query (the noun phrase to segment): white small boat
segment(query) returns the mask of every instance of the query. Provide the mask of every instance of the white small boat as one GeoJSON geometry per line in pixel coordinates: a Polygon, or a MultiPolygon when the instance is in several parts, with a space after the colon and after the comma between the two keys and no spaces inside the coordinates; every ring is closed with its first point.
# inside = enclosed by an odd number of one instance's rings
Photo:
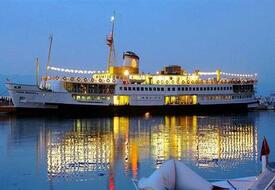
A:
{"type": "Polygon", "coordinates": [[[267,158],[269,154],[269,147],[265,138],[264,137],[261,153],[262,167],[262,171],[259,176],[240,178],[236,179],[224,180],[211,183],[205,179],[200,176],[180,161],[176,160],[169,160],[165,162],[162,166],[147,178],[143,178],[138,181],[133,181],[136,189],[139,190],[226,190],[224,189],[233,190],[271,190],[275,190],[275,169],[271,167],[267,162],[267,158]]]}
{"type": "Polygon", "coordinates": [[[177,160],[170,160],[166,162],[158,169],[152,175],[147,178],[142,178],[138,183],[137,187],[141,190],[165,190],[163,189],[171,190],[175,190],[175,189],[179,190],[183,189],[194,190],[202,189],[207,190],[212,190],[215,186],[203,178],[193,171],[191,169],[181,162],[177,160]]]}

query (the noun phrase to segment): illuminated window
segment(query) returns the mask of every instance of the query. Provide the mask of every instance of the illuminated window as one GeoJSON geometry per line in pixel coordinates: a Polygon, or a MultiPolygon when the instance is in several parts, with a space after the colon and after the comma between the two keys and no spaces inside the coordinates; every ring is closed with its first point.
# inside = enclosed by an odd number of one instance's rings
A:
{"type": "Polygon", "coordinates": [[[114,96],[114,105],[128,105],[129,103],[129,96],[114,96]]]}
{"type": "Polygon", "coordinates": [[[197,104],[197,96],[195,95],[191,96],[193,95],[183,95],[181,96],[166,96],[165,99],[165,104],[169,104],[184,105],[197,104]]]}

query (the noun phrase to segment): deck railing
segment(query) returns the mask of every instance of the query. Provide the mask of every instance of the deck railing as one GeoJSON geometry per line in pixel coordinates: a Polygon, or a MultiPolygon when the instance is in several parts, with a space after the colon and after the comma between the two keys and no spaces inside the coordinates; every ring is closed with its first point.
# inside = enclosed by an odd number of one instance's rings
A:
{"type": "MultiPolygon", "coordinates": [[[[140,84],[155,85],[206,85],[233,84],[256,84],[258,80],[254,79],[244,79],[240,78],[236,79],[224,79],[224,78],[219,81],[215,80],[204,80],[184,81],[180,81],[182,82],[170,80],[164,81],[156,81],[150,82],[150,83],[146,81],[140,84]]],[[[130,84],[132,80],[126,80],[110,78],[96,78],[98,79],[92,78],[72,77],[64,77],[54,76],[56,77],[49,76],[47,80],[48,81],[52,80],[59,81],[69,82],[86,83],[95,83],[100,84],[104,83],[109,84],[121,83],[126,84],[130,84]]]]}

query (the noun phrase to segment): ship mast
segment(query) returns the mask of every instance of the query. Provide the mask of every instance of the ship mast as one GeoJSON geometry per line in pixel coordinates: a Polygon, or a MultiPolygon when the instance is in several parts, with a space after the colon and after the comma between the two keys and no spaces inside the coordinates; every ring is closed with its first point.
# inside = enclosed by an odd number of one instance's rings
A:
{"type": "Polygon", "coordinates": [[[48,79],[48,72],[50,63],[51,55],[52,43],[53,39],[53,35],[51,34],[50,33],[49,39],[50,43],[49,44],[48,55],[46,67],[46,76],[44,82],[44,88],[46,88],[46,83],[48,79]]]}
{"type": "Polygon", "coordinates": [[[111,18],[112,25],[112,29],[110,34],[107,37],[106,42],[107,40],[107,44],[109,47],[109,52],[107,66],[107,71],[109,71],[110,66],[114,66],[115,62],[115,54],[114,39],[114,34],[115,20],[115,13],[111,18]]]}

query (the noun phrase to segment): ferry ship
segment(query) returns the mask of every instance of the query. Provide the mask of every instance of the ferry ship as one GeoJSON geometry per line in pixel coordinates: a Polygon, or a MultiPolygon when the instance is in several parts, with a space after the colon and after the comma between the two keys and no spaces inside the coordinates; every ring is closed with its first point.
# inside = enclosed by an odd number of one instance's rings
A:
{"type": "Polygon", "coordinates": [[[52,39],[51,35],[46,69],[46,73],[36,85],[31,85],[8,82],[6,84],[14,106],[16,111],[42,110],[47,111],[58,111],[63,112],[72,111],[80,113],[127,113],[133,112],[150,113],[153,111],[161,113],[183,112],[196,111],[216,111],[229,110],[238,111],[256,107],[258,103],[255,97],[255,91],[257,80],[257,74],[238,74],[222,72],[219,68],[213,72],[203,72],[199,70],[189,73],[177,65],[170,65],[153,74],[140,72],[139,67],[139,56],[135,53],[131,51],[126,51],[123,55],[123,63],[120,67],[114,64],[115,51],[114,46],[114,19],[112,16],[112,31],[107,37],[107,44],[109,48],[109,53],[106,71],[80,70],[50,66],[52,39]],[[58,75],[50,75],[52,72],[59,73],[58,75]],[[79,110],[85,110],[85,112],[79,110]]]}

